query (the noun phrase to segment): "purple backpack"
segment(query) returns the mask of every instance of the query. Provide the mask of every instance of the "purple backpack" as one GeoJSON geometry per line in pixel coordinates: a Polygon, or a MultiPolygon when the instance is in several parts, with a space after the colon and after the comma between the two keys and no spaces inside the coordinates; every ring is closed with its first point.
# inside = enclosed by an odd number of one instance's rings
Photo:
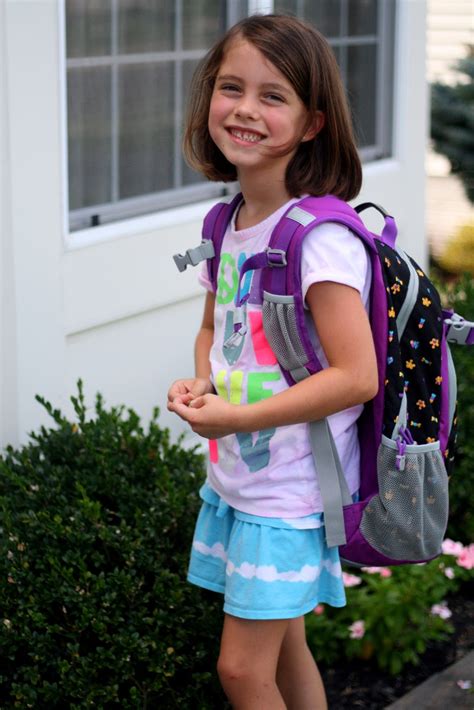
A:
{"type": "MultiPolygon", "coordinates": [[[[353,208],[335,196],[304,198],[290,207],[276,226],[265,251],[250,257],[241,265],[233,331],[223,347],[237,347],[247,328],[245,304],[250,294],[242,296],[240,285],[246,273],[253,269],[252,294],[258,289],[262,304],[264,333],[290,386],[323,368],[315,354],[305,316],[301,284],[301,253],[304,237],[319,224],[333,222],[344,225],[362,239],[370,257],[372,272],[370,319],[377,357],[379,380],[378,395],[366,405],[358,423],[361,457],[361,478],[358,502],[354,502],[349,492],[329,426],[326,419],[309,423],[311,444],[322,495],[327,545],[340,547],[341,558],[354,564],[375,566],[422,562],[439,556],[448,518],[448,474],[453,462],[456,414],[456,378],[448,343],[474,344],[474,324],[451,312],[443,311],[437,290],[416,263],[395,245],[397,230],[394,219],[378,206],[368,202],[353,208]],[[382,215],[386,223],[380,236],[374,235],[364,225],[358,214],[368,207],[375,207],[382,215]]],[[[233,212],[242,198],[239,194],[230,201],[217,203],[204,219],[202,245],[174,258],[180,271],[207,258],[209,278],[216,291],[222,241],[233,212]]]]}

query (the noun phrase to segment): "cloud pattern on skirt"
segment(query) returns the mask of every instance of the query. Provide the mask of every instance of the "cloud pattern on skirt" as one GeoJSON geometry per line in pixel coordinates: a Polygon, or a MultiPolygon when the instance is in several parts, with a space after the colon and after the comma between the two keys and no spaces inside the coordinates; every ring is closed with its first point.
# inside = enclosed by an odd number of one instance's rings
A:
{"type": "Polygon", "coordinates": [[[298,570],[290,570],[279,573],[275,565],[257,565],[247,562],[243,562],[240,566],[236,566],[231,560],[227,560],[227,554],[222,544],[218,542],[209,547],[205,543],[198,541],[194,541],[193,546],[197,551],[204,555],[209,555],[220,559],[227,562],[226,573],[229,577],[233,574],[237,574],[246,579],[256,578],[265,582],[299,582],[310,583],[316,581],[325,567],[328,573],[336,577],[341,577],[341,566],[339,561],[333,563],[329,560],[323,561],[321,565],[304,565],[298,570]]]}

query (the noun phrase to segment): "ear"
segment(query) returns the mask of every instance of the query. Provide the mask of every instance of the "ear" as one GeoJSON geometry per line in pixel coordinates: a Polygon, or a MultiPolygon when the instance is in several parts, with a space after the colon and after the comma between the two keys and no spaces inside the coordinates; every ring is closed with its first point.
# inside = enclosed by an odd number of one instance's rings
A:
{"type": "Polygon", "coordinates": [[[316,114],[310,124],[309,127],[304,134],[302,138],[302,142],[306,142],[314,139],[319,132],[321,131],[325,124],[325,115],[322,111],[317,111],[316,114]]]}

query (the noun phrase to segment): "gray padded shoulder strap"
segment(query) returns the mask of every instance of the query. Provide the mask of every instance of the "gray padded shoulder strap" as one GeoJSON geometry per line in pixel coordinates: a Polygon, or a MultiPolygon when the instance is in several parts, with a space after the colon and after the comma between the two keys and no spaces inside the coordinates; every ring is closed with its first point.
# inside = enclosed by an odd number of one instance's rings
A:
{"type": "Polygon", "coordinates": [[[327,547],[332,547],[345,544],[346,540],[343,510],[343,506],[353,502],[342,468],[334,440],[326,418],[309,424],[311,446],[319,481],[323,505],[327,547]]]}

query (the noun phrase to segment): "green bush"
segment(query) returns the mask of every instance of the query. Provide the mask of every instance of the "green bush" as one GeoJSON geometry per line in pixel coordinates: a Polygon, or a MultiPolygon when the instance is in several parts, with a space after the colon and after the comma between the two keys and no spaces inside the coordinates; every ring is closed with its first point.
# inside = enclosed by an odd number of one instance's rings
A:
{"type": "Polygon", "coordinates": [[[19,450],[9,448],[0,461],[0,618],[0,708],[203,708],[224,707],[224,700],[214,673],[221,621],[221,602],[217,595],[207,594],[185,582],[185,576],[194,522],[199,505],[198,490],[203,474],[203,457],[170,442],[168,431],[158,428],[156,416],[145,433],[135,412],[121,408],[105,409],[98,395],[93,416],[88,418],[80,384],[78,398],[72,398],[79,423],[72,424],[40,398],[56,425],[32,435],[32,442],[19,450]]]}

